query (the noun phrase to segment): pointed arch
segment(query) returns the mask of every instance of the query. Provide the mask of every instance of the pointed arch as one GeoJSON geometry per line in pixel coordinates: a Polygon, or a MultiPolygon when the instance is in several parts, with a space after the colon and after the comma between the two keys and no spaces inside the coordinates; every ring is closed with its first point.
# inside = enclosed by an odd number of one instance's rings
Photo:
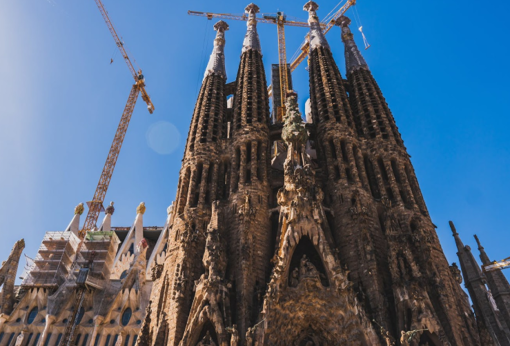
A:
{"type": "Polygon", "coordinates": [[[298,277],[300,280],[305,276],[314,274],[307,271],[304,267],[304,259],[306,258],[310,264],[314,266],[318,273],[321,282],[324,287],[329,287],[330,285],[326,269],[321,256],[319,252],[309,237],[305,235],[299,241],[297,245],[294,249],[292,255],[289,266],[288,277],[288,285],[293,287],[293,273],[298,273],[298,277]]]}

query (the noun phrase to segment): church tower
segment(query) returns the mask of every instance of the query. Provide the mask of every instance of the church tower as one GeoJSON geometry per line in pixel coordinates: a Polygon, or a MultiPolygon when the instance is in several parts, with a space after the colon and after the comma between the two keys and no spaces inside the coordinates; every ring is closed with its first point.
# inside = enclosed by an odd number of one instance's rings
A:
{"type": "MultiPolygon", "coordinates": [[[[391,112],[366,62],[354,42],[347,16],[337,20],[345,50],[346,77],[342,76],[321,28],[316,2],[310,1],[303,6],[309,15],[309,79],[311,119],[304,123],[298,107],[298,95],[289,90],[283,123],[271,122],[266,78],[256,20],[259,9],[254,3],[246,7],[247,30],[244,38],[236,80],[227,84],[224,53],[226,22],[215,23],[216,38],[192,118],[182,165],[175,204],[170,213],[166,261],[154,269],[155,283],[137,346],[256,345],[441,345],[471,346],[483,344],[477,322],[481,317],[476,309],[476,321],[461,285],[462,279],[458,267],[448,264],[429,215],[408,154],[391,112]]],[[[501,280],[495,277],[493,281],[497,287],[501,280]]],[[[504,302],[505,288],[500,299],[504,302]]]]}

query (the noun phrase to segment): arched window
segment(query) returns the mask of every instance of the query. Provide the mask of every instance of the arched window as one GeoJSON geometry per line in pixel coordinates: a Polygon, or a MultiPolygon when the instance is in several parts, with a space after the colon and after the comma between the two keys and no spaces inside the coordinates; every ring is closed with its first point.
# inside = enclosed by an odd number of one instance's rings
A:
{"type": "Polygon", "coordinates": [[[27,320],[27,324],[32,324],[35,319],[38,313],[38,307],[34,307],[29,313],[27,320]]]}
{"type": "Polygon", "coordinates": [[[132,346],[135,346],[138,336],[138,335],[135,334],[133,340],[132,346]]]}
{"type": "Polygon", "coordinates": [[[127,276],[128,272],[129,271],[125,270],[121,273],[120,278],[121,280],[125,278],[127,276]]]}
{"type": "Polygon", "coordinates": [[[57,338],[56,343],[55,341],[55,346],[58,346],[59,345],[63,334],[61,333],[60,333],[57,338]]]}
{"type": "Polygon", "coordinates": [[[122,319],[121,321],[123,326],[126,326],[129,322],[132,316],[132,311],[129,307],[125,309],[123,314],[122,315],[122,319]]]}
{"type": "Polygon", "coordinates": [[[100,338],[100,334],[97,334],[95,339],[94,346],[98,346],[98,345],[100,338]]]}
{"type": "Polygon", "coordinates": [[[0,335],[0,344],[2,341],[4,336],[4,332],[1,332],[0,335]]]}
{"type": "Polygon", "coordinates": [[[33,333],[30,333],[28,337],[28,339],[26,345],[30,345],[31,340],[33,336],[33,333]]]}
{"type": "Polygon", "coordinates": [[[134,252],[134,244],[133,242],[130,246],[128,251],[131,256],[134,252]]]}
{"type": "Polygon", "coordinates": [[[79,344],[79,342],[81,338],[81,334],[78,334],[75,341],[75,345],[78,346],[79,344]]]}
{"type": "Polygon", "coordinates": [[[82,320],[85,313],[85,310],[83,306],[81,306],[76,317],[75,321],[75,325],[78,325],[81,321],[82,320]]]}
{"type": "Polygon", "coordinates": [[[11,342],[15,335],[15,333],[11,333],[11,334],[8,340],[7,345],[7,346],[11,344],[11,342]]]}
{"type": "Polygon", "coordinates": [[[41,334],[39,332],[36,336],[35,340],[34,341],[33,346],[37,346],[39,339],[41,334]]]}
{"type": "Polygon", "coordinates": [[[109,336],[108,334],[105,342],[105,345],[103,346],[108,346],[110,342],[111,337],[110,333],[109,336]]]}
{"type": "MultiPolygon", "coordinates": [[[[82,346],[86,346],[87,344],[88,339],[89,335],[87,334],[85,334],[83,341],[82,346]]],[[[36,346],[35,344],[34,346],[36,346]]]]}
{"type": "Polygon", "coordinates": [[[44,343],[44,346],[48,346],[49,344],[49,342],[52,336],[52,333],[49,333],[44,343]]]}
{"type": "MultiPolygon", "coordinates": [[[[130,335],[128,335],[130,334],[126,335],[125,339],[124,346],[129,346],[130,335]]],[[[84,344],[83,346],[85,346],[84,344]]]]}

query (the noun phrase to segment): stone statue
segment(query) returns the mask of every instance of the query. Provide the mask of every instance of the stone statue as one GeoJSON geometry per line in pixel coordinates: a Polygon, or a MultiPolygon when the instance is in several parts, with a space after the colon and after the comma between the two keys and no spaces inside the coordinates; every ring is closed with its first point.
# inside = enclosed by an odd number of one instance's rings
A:
{"type": "Polygon", "coordinates": [[[114,346],[120,346],[122,345],[122,341],[123,339],[122,335],[123,334],[119,335],[116,342],[114,346]]]}
{"type": "Polygon", "coordinates": [[[216,346],[216,344],[212,339],[209,331],[207,331],[203,339],[196,344],[196,346],[216,346]]]}
{"type": "Polygon", "coordinates": [[[299,270],[296,266],[292,272],[290,280],[290,286],[293,287],[297,287],[297,286],[299,282],[299,270]]]}
{"type": "Polygon", "coordinates": [[[25,330],[22,330],[21,332],[16,339],[15,346],[21,346],[23,342],[25,334],[25,330]]]}
{"type": "Polygon", "coordinates": [[[225,328],[227,332],[231,334],[230,345],[231,346],[238,346],[239,342],[239,333],[237,329],[237,325],[235,324],[232,325],[234,326],[225,328]]]}
{"type": "Polygon", "coordinates": [[[246,333],[246,346],[253,346],[253,341],[254,327],[251,327],[250,329],[249,327],[246,333]]]}
{"type": "Polygon", "coordinates": [[[421,329],[417,330],[413,330],[405,332],[402,329],[401,334],[400,342],[402,346],[410,346],[415,336],[417,336],[418,333],[423,331],[427,331],[429,329],[421,329]]]}

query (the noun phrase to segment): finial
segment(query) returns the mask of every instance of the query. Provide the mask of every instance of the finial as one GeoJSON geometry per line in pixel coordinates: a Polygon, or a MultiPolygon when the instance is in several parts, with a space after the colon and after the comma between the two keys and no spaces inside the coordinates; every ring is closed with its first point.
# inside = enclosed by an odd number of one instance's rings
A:
{"type": "Polygon", "coordinates": [[[261,54],[261,48],[259,39],[256,27],[257,22],[256,15],[260,10],[258,6],[252,3],[245,8],[245,12],[248,13],[247,30],[243,43],[243,47],[242,52],[243,53],[249,50],[256,50],[261,54]]]}
{"type": "Polygon", "coordinates": [[[245,8],[245,12],[250,13],[251,15],[251,13],[255,14],[260,12],[260,8],[255,4],[254,3],[251,3],[245,8]]]}
{"type": "Polygon", "coordinates": [[[342,33],[341,38],[345,46],[345,53],[346,69],[348,74],[355,70],[362,68],[363,69],[368,69],[368,65],[361,54],[354,40],[353,35],[349,27],[351,21],[347,16],[341,15],[334,24],[341,28],[342,33]]]}
{"type": "Polygon", "coordinates": [[[475,233],[474,237],[478,245],[479,250],[480,249],[484,249],[479,240],[479,239],[475,233]]]}
{"type": "Polygon", "coordinates": [[[217,33],[214,42],[214,47],[212,52],[204,75],[204,79],[208,76],[214,74],[218,75],[226,79],[226,74],[224,52],[225,39],[224,32],[230,28],[227,23],[221,20],[213,26],[217,33]]]}
{"type": "Polygon", "coordinates": [[[455,227],[454,223],[451,221],[449,221],[449,225],[451,229],[454,236],[458,236],[458,234],[455,227]]]}
{"type": "Polygon", "coordinates": [[[113,215],[113,214],[115,210],[114,205],[113,207],[114,203],[115,202],[111,201],[109,206],[105,209],[105,214],[113,215]]]}
{"type": "Polygon", "coordinates": [[[141,202],[137,208],[137,210],[136,208],[137,214],[141,214],[143,215],[145,213],[146,209],[145,202],[141,202]]]}
{"type": "Polygon", "coordinates": [[[222,32],[229,30],[229,25],[225,22],[221,20],[217,22],[213,27],[215,31],[222,32]]]}
{"type": "Polygon", "coordinates": [[[82,215],[84,211],[84,205],[85,204],[81,203],[77,205],[74,210],[74,214],[77,215],[82,215]]]}
{"type": "Polygon", "coordinates": [[[310,28],[310,37],[309,35],[310,49],[312,51],[319,47],[323,47],[329,49],[329,45],[325,38],[321,28],[319,19],[315,11],[319,8],[318,4],[313,1],[309,1],[304,5],[303,10],[309,12],[309,16],[308,21],[310,28]]]}
{"type": "Polygon", "coordinates": [[[303,10],[309,12],[309,13],[314,12],[319,8],[319,5],[313,1],[309,1],[304,5],[303,10]]]}

